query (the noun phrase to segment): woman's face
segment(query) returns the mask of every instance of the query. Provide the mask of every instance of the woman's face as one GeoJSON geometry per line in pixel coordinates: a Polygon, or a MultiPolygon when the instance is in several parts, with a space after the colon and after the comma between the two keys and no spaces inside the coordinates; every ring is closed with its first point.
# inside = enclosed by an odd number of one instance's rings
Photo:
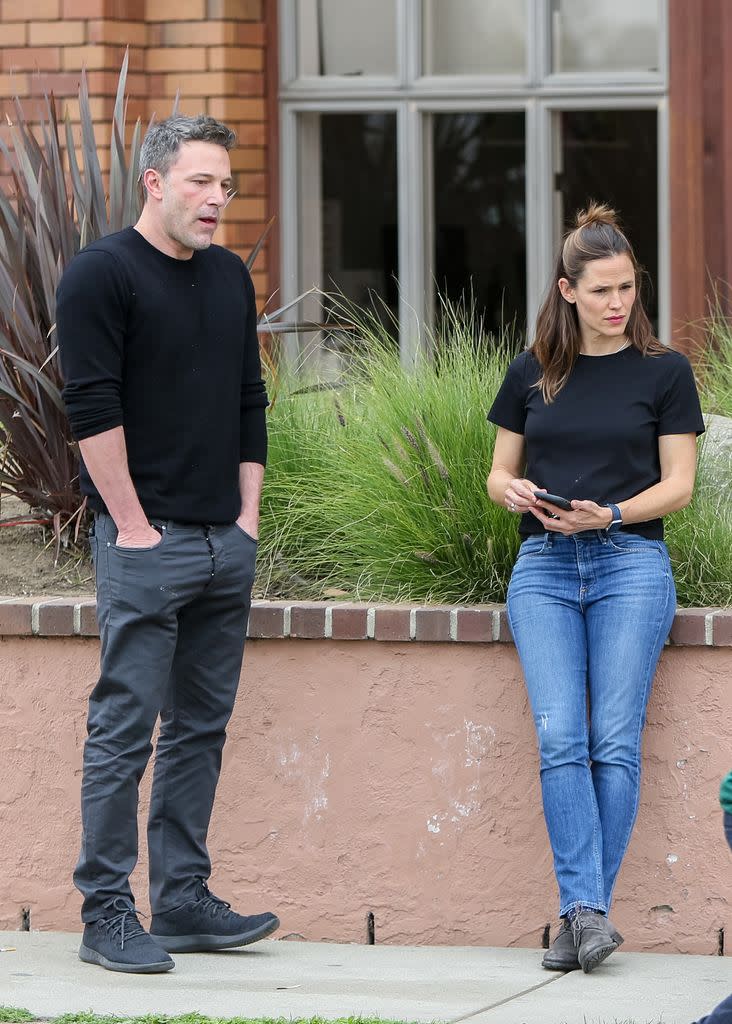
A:
{"type": "Polygon", "coordinates": [[[584,340],[603,338],[618,339],[623,337],[636,295],[635,271],[630,257],[626,253],[588,262],[574,288],[565,277],[559,280],[558,284],[564,300],[576,305],[579,320],[584,340]]]}

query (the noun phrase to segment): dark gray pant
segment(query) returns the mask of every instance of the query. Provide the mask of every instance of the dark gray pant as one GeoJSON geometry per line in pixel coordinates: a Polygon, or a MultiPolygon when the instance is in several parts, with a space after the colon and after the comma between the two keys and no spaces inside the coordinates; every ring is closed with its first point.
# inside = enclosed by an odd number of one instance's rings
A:
{"type": "Polygon", "coordinates": [[[97,580],[97,608],[101,640],[101,673],[90,699],[82,785],[82,849],[73,880],[84,897],[82,918],[86,923],[100,916],[102,905],[116,895],[133,899],[128,879],[138,859],[138,788],[152,751],[151,737],[159,714],[160,718],[148,829],[151,907],[154,914],[170,910],[193,896],[197,877],[208,879],[211,868],[206,839],[221,763],[226,727],[234,705],[240,673],[255,565],[256,542],[236,525],[208,526],[153,521],[163,537],[157,548],[135,549],[116,547],[117,530],[110,516],[98,514],[92,544],[97,580]]]}

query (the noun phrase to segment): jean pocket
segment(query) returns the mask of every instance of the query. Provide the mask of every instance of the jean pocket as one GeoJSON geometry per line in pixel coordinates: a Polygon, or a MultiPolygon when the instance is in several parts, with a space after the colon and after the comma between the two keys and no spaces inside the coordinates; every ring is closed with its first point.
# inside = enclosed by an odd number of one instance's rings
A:
{"type": "Polygon", "coordinates": [[[167,530],[154,524],[150,524],[160,535],[160,539],[157,544],[149,546],[140,547],[132,546],[120,546],[115,542],[110,544],[110,548],[115,551],[121,553],[129,553],[134,555],[155,552],[161,548],[167,535],[167,530]]]}
{"type": "Polygon", "coordinates": [[[621,553],[641,553],[656,549],[658,542],[651,539],[630,533],[618,533],[614,534],[608,534],[607,545],[612,550],[621,553]]]}
{"type": "Polygon", "coordinates": [[[239,525],[236,521],[233,525],[236,530],[241,535],[252,544],[256,546],[258,545],[258,539],[255,538],[241,527],[239,525]]]}
{"type": "Polygon", "coordinates": [[[551,547],[548,534],[530,536],[522,543],[518,553],[517,559],[525,557],[533,557],[541,555],[547,552],[551,547]]]}

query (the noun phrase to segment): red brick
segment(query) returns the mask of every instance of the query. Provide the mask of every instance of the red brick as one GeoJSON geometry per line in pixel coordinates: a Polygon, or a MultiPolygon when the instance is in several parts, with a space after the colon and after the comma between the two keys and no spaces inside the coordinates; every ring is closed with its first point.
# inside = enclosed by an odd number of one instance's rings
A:
{"type": "Polygon", "coordinates": [[[58,46],[50,47],[35,47],[5,48],[0,53],[0,62],[4,70],[9,71],[13,70],[30,71],[38,69],[42,71],[56,70],[60,67],[61,52],[58,46]]]}
{"type": "Polygon", "coordinates": [[[441,608],[417,608],[415,614],[416,629],[414,638],[419,641],[434,641],[438,642],[451,640],[450,621],[451,610],[447,607],[441,608]]]}
{"type": "Polygon", "coordinates": [[[146,0],[105,0],[105,14],[107,18],[117,20],[127,20],[141,22],[145,20],[146,14],[146,0]]]}
{"type": "Polygon", "coordinates": [[[712,641],[715,646],[732,646],[732,609],[726,609],[715,612],[712,621],[712,641]]]}
{"type": "Polygon", "coordinates": [[[55,600],[41,601],[36,605],[36,613],[38,617],[37,634],[41,636],[69,636],[74,634],[74,602],[70,599],[64,598],[55,600]]]}
{"type": "Polygon", "coordinates": [[[285,604],[263,603],[253,603],[251,607],[248,624],[247,635],[251,638],[280,638],[285,636],[284,625],[285,604]]]}
{"type": "Polygon", "coordinates": [[[166,22],[173,21],[192,21],[206,18],[206,0],[147,0],[145,20],[166,22]]]}
{"type": "MultiPolygon", "coordinates": [[[[83,67],[89,70],[112,70],[117,75],[124,58],[124,48],[102,44],[65,47],[62,53],[62,64],[64,70],[74,71],[83,67]]],[[[136,48],[130,52],[129,66],[131,70],[143,70],[144,62],[144,52],[136,48]]]]}
{"type": "Polygon", "coordinates": [[[236,26],[234,22],[193,21],[192,22],[167,23],[162,25],[160,38],[155,41],[162,45],[181,46],[218,45],[236,42],[236,26]]]}
{"type": "Polygon", "coordinates": [[[35,599],[9,598],[0,600],[0,636],[7,635],[30,635],[32,631],[32,608],[35,599]]]}
{"type": "MultiPolygon", "coordinates": [[[[31,90],[31,82],[36,76],[23,73],[15,73],[11,74],[0,74],[0,95],[7,98],[30,96],[31,90]]],[[[10,117],[14,119],[15,115],[13,111],[10,117]]]]}
{"type": "Polygon", "coordinates": [[[259,99],[243,99],[221,95],[212,95],[210,107],[212,116],[228,121],[261,122],[261,134],[246,139],[242,137],[242,130],[236,130],[242,144],[256,145],[266,143],[266,134],[264,129],[265,107],[263,100],[259,99]]]}
{"type": "Polygon", "coordinates": [[[0,19],[4,22],[20,21],[49,20],[59,19],[60,13],[60,0],[2,0],[0,8],[0,19]]]}
{"type": "Polygon", "coordinates": [[[96,612],[96,603],[93,599],[89,601],[79,602],[79,634],[82,636],[99,636],[99,627],[96,612]]]}
{"type": "Polygon", "coordinates": [[[411,608],[394,606],[375,607],[375,615],[374,636],[376,640],[385,641],[411,641],[411,608]]]}
{"type": "Polygon", "coordinates": [[[265,122],[251,122],[241,124],[235,129],[239,145],[243,147],[259,147],[265,152],[268,141],[267,128],[265,122]]]}
{"type": "Polygon", "coordinates": [[[678,610],[674,619],[670,633],[671,643],[678,645],[706,645],[706,616],[710,613],[710,608],[694,608],[692,609],[682,609],[678,610]]]}
{"type": "Polygon", "coordinates": [[[258,23],[240,23],[236,25],[235,42],[240,45],[249,46],[264,45],[266,42],[266,25],[260,22],[258,23]]]}
{"type": "Polygon", "coordinates": [[[513,643],[514,641],[510,626],[506,609],[502,607],[499,613],[499,642],[513,643]]]}
{"type": "Polygon", "coordinates": [[[317,603],[300,603],[291,606],[290,636],[295,638],[322,639],[325,635],[325,605],[317,603]]]}
{"type": "Polygon", "coordinates": [[[207,66],[207,56],[205,47],[160,47],[158,48],[148,48],[146,55],[146,66],[148,70],[160,72],[183,71],[204,71],[207,66]]]}
{"type": "Polygon", "coordinates": [[[245,21],[262,21],[262,5],[261,0],[207,0],[205,17],[210,20],[236,18],[245,21]]]}
{"type": "Polygon", "coordinates": [[[227,46],[209,47],[207,57],[209,70],[262,71],[264,63],[264,50],[260,47],[227,46]]]}
{"type": "Polygon", "coordinates": [[[70,73],[43,73],[31,75],[29,78],[31,93],[35,95],[53,94],[57,97],[74,96],[78,94],[81,78],[80,73],[70,73]]]}
{"type": "MultiPolygon", "coordinates": [[[[18,23],[0,24],[0,46],[22,46],[26,45],[28,28],[33,29],[33,25],[29,26],[24,23],[20,22],[18,23]]],[[[31,37],[31,45],[38,45],[37,41],[31,37]]]]}
{"type": "Polygon", "coordinates": [[[331,622],[331,637],[335,640],[362,640],[368,637],[368,606],[342,606],[338,605],[330,608],[331,622]]]}
{"type": "Polygon", "coordinates": [[[494,638],[494,608],[488,606],[479,608],[457,608],[456,640],[464,642],[492,642],[494,638]]]}
{"type": "Polygon", "coordinates": [[[107,0],[62,0],[62,18],[75,19],[98,18],[103,17],[106,13],[105,9],[107,0]]]}
{"type": "Polygon", "coordinates": [[[149,42],[153,42],[149,37],[149,27],[143,22],[96,20],[87,21],[88,42],[93,43],[104,43],[122,45],[128,44],[132,47],[144,46],[149,42]]]}
{"type": "Polygon", "coordinates": [[[28,27],[28,40],[31,46],[48,46],[81,45],[86,41],[86,27],[83,21],[56,21],[52,22],[31,22],[28,27]]]}

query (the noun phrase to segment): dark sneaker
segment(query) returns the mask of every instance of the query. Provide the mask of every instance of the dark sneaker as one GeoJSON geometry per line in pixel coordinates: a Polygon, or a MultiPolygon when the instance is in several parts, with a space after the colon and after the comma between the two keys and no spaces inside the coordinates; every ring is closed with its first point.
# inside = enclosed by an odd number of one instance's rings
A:
{"type": "Polygon", "coordinates": [[[598,966],[618,948],[622,939],[614,930],[606,916],[597,911],[582,909],[571,916],[571,928],[577,952],[577,958],[580,966],[584,973],[589,973],[598,966]]]}
{"type": "MultiPolygon", "coordinates": [[[[542,966],[546,969],[566,972],[580,969],[580,964],[570,922],[565,917],[561,924],[560,930],[551,946],[546,952],[542,961],[542,966]]],[[[624,941],[622,935],[610,924],[612,938],[616,941],[616,948],[624,941]]]]}
{"type": "Polygon", "coordinates": [[[230,904],[213,895],[201,879],[194,899],[171,911],[153,915],[150,932],[157,942],[169,952],[200,952],[220,950],[247,945],[264,938],[273,933],[281,925],[275,914],[267,913],[250,916],[242,916],[231,910],[230,904]]]}
{"type": "Polygon", "coordinates": [[[139,922],[135,909],[126,898],[118,897],[105,904],[107,915],[85,926],[78,957],[84,962],[98,965],[112,971],[141,974],[166,972],[174,968],[174,962],[155,940],[151,938],[139,922]]]}

